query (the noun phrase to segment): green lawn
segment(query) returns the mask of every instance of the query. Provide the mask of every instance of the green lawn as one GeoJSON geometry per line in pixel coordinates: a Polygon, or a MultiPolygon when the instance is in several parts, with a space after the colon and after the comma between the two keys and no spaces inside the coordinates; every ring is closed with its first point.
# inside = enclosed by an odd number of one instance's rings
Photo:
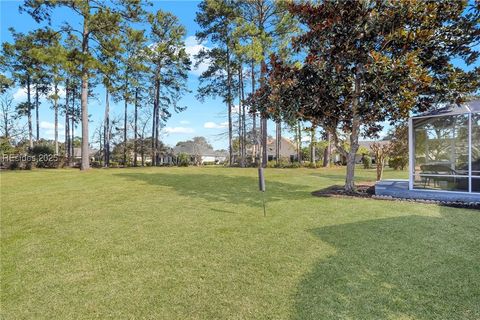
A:
{"type": "MultiPolygon", "coordinates": [[[[362,199],[320,198],[309,195],[312,191],[343,182],[343,169],[267,169],[267,218],[263,216],[255,169],[201,168],[95,169],[85,173],[74,170],[1,172],[1,319],[290,319],[480,319],[480,212],[417,203],[362,199]]],[[[373,180],[374,171],[358,169],[358,181],[373,180]]],[[[404,177],[406,173],[387,171],[385,178],[404,177]]]]}

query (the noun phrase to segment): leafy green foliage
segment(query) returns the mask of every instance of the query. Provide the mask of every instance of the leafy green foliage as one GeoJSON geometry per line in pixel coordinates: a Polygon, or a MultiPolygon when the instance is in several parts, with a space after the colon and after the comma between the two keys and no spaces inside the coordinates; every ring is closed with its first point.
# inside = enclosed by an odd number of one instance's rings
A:
{"type": "Polygon", "coordinates": [[[181,167],[188,167],[190,164],[190,156],[186,153],[179,153],[177,157],[177,165],[181,167]]]}
{"type": "Polygon", "coordinates": [[[331,133],[337,149],[347,158],[347,170],[346,189],[352,191],[354,187],[355,156],[360,136],[375,137],[382,128],[380,123],[387,121],[394,123],[406,118],[412,111],[428,109],[438,102],[452,101],[460,102],[471,92],[478,89],[478,68],[468,73],[452,66],[452,57],[459,57],[469,64],[477,60],[478,54],[473,45],[479,40],[478,25],[479,10],[465,1],[452,5],[448,2],[428,2],[420,1],[376,2],[326,1],[314,4],[309,2],[290,4],[290,11],[305,25],[305,32],[293,40],[298,51],[306,54],[303,63],[290,63],[278,56],[272,56],[267,84],[250,97],[249,103],[253,109],[264,113],[273,119],[281,118],[290,123],[296,120],[304,120],[319,124],[331,133]],[[343,148],[345,141],[350,145],[350,151],[343,148]],[[464,85],[467,78],[470,85],[464,85]]]}
{"type": "Polygon", "coordinates": [[[371,169],[372,167],[372,159],[368,154],[364,154],[362,157],[363,168],[366,169],[371,169]]]}

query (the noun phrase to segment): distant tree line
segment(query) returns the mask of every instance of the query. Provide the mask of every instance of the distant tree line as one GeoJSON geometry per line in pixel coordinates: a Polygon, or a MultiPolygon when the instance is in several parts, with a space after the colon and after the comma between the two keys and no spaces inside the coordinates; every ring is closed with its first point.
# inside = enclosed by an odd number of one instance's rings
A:
{"type": "MultiPolygon", "coordinates": [[[[199,78],[198,99],[219,98],[225,103],[228,121],[228,164],[267,166],[267,120],[275,122],[277,162],[279,158],[283,127],[292,132],[296,143],[299,162],[303,157],[315,160],[322,151],[323,166],[329,165],[332,147],[346,160],[345,190],[354,191],[355,161],[360,137],[377,138],[385,123],[401,124],[414,112],[424,111],[443,103],[460,103],[479,90],[480,67],[471,67],[468,72],[454,65],[454,59],[470,66],[475,66],[478,60],[480,5],[479,1],[383,1],[379,0],[349,1],[324,0],[316,2],[249,0],[204,0],[199,3],[195,20],[200,27],[195,37],[209,46],[195,56],[196,65],[208,65],[199,78]],[[310,142],[309,153],[302,152],[305,135],[310,142]],[[318,140],[324,141],[323,150],[318,148],[318,140]]],[[[149,151],[153,164],[158,164],[161,126],[173,112],[185,109],[176,103],[187,90],[186,82],[191,63],[185,51],[185,29],[172,14],[161,11],[149,13],[147,1],[120,0],[113,3],[93,0],[75,1],[26,0],[20,8],[45,26],[26,34],[11,31],[15,42],[3,44],[1,60],[4,73],[0,79],[2,92],[15,85],[26,87],[28,100],[16,107],[16,113],[27,119],[28,144],[31,148],[39,138],[38,117],[34,127],[32,113],[38,114],[39,97],[48,95],[55,114],[55,131],[58,132],[58,114],[65,115],[65,152],[69,157],[76,123],[82,124],[82,169],[88,169],[88,97],[93,95],[92,87],[103,85],[106,93],[105,121],[96,133],[104,151],[104,163],[108,166],[112,139],[122,144],[123,162],[127,163],[127,151],[132,148],[135,163],[140,147],[145,151],[145,140],[149,139],[149,151]],[[55,31],[47,24],[56,7],[66,7],[83,20],[83,28],[79,30],[67,23],[55,31]],[[120,119],[110,119],[109,99],[124,102],[124,116],[120,119]],[[59,93],[60,85],[67,90],[62,102],[59,93]],[[134,134],[129,148],[129,132],[134,134]],[[145,118],[152,125],[147,129],[145,118]]],[[[3,121],[3,127],[12,128],[14,120],[3,121]]],[[[58,153],[56,133],[55,148],[58,153]]]]}
{"type": "Polygon", "coordinates": [[[18,116],[27,118],[27,137],[30,150],[40,140],[39,115],[40,100],[43,96],[51,102],[54,115],[54,136],[55,153],[59,154],[59,114],[64,116],[65,139],[62,150],[68,161],[72,161],[74,154],[75,127],[81,124],[81,170],[87,170],[90,165],[89,116],[88,108],[95,98],[93,88],[103,86],[106,92],[105,115],[102,128],[98,128],[98,142],[102,148],[105,167],[109,165],[113,133],[122,131],[123,164],[127,163],[128,140],[129,132],[133,132],[133,149],[135,165],[138,153],[144,152],[145,133],[150,132],[150,156],[154,165],[158,159],[160,144],[159,129],[171,115],[171,111],[182,111],[185,107],[178,104],[179,99],[187,90],[186,86],[187,74],[192,64],[185,50],[186,30],[174,15],[160,10],[154,13],[148,12],[147,7],[151,4],[145,1],[125,0],[109,2],[91,0],[69,1],[26,0],[20,7],[20,11],[28,13],[39,24],[39,28],[25,34],[10,28],[13,39],[12,43],[2,43],[1,72],[2,108],[9,111],[1,113],[4,118],[2,136],[9,144],[15,137],[10,129],[18,116]],[[80,29],[68,21],[56,29],[52,28],[50,21],[58,8],[67,8],[83,22],[80,29]],[[26,89],[27,99],[12,109],[12,99],[4,95],[8,89],[17,86],[26,89]],[[110,99],[124,103],[123,121],[112,121],[109,108],[110,99]],[[150,130],[146,130],[146,122],[141,120],[142,114],[151,120],[150,130]],[[133,113],[133,124],[129,126],[129,116],[133,113]],[[60,88],[64,88],[64,99],[60,93],[60,88]],[[142,113],[141,109],[151,109],[142,113]],[[36,122],[32,122],[34,112],[36,122]]]}

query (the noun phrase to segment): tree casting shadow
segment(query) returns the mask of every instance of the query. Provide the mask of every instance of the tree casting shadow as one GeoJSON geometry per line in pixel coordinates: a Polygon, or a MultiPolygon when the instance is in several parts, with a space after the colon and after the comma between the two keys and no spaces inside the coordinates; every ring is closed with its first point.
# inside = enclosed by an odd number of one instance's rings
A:
{"type": "MultiPolygon", "coordinates": [[[[258,181],[255,177],[201,174],[181,174],[157,173],[153,174],[137,173],[122,173],[114,175],[131,180],[143,181],[152,185],[168,187],[172,188],[178,193],[183,196],[190,197],[199,197],[214,202],[225,202],[233,204],[243,204],[257,207],[262,204],[262,196],[258,189],[258,181]]],[[[275,181],[267,181],[267,190],[265,194],[266,201],[271,202],[285,199],[294,200],[303,199],[311,197],[310,192],[305,186],[283,183],[275,181]]]]}
{"type": "Polygon", "coordinates": [[[480,216],[479,212],[440,208],[442,217],[409,216],[332,226],[311,230],[320,239],[333,245],[336,249],[336,253],[317,264],[310,273],[306,275],[299,285],[295,296],[294,319],[389,319],[393,318],[412,319],[480,319],[480,216]]]}

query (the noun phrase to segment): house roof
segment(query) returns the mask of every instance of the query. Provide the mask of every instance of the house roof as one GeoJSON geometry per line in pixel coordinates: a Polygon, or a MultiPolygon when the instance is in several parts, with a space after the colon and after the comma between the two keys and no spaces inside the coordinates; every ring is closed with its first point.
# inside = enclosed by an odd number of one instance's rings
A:
{"type": "MultiPolygon", "coordinates": [[[[73,156],[76,158],[80,158],[81,156],[81,148],[74,148],[74,152],[73,156]]],[[[99,150],[89,148],[89,156],[91,156],[95,155],[98,151],[99,150]]]]}
{"type": "Polygon", "coordinates": [[[382,145],[382,146],[387,144],[390,143],[390,140],[380,140],[376,141],[359,141],[359,145],[360,147],[364,147],[370,150],[371,150],[372,145],[375,143],[382,145]]]}
{"type": "Polygon", "coordinates": [[[429,116],[435,116],[452,115],[456,114],[475,113],[480,112],[480,99],[476,99],[471,101],[460,104],[451,104],[443,105],[440,107],[430,111],[413,116],[412,118],[424,117],[429,116]]]}
{"type": "MultiPolygon", "coordinates": [[[[280,149],[280,156],[285,157],[296,154],[296,147],[293,142],[286,138],[282,137],[280,141],[281,142],[280,149]]],[[[267,154],[272,155],[276,153],[276,139],[270,138],[267,141],[267,154]]]]}

